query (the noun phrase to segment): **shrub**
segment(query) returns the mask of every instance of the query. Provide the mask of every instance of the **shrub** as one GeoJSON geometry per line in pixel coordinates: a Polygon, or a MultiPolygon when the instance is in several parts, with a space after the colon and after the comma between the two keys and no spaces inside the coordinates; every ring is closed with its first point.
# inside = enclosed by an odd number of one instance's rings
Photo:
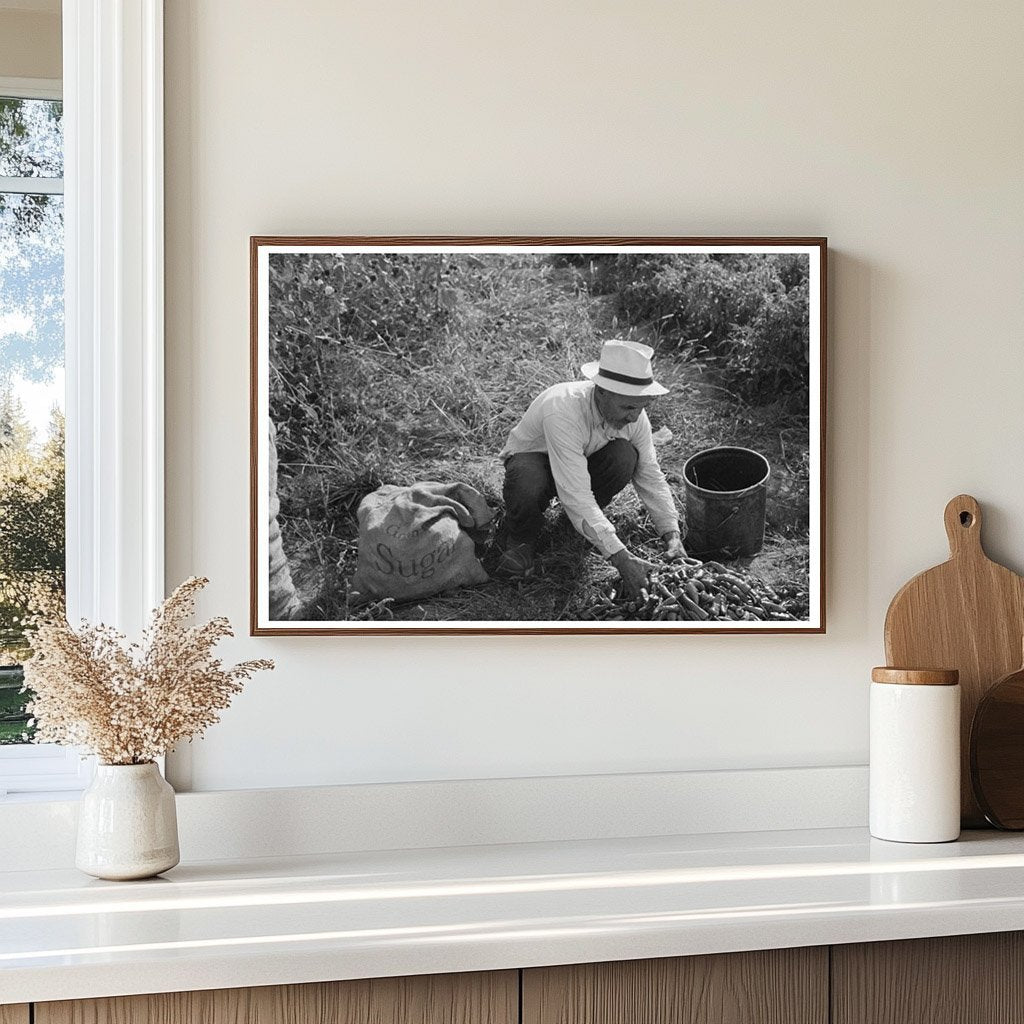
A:
{"type": "Polygon", "coordinates": [[[648,328],[660,341],[663,348],[715,365],[728,386],[744,399],[755,402],[777,399],[806,389],[808,381],[808,293],[809,261],[806,256],[794,254],[763,255],[727,254],[685,256],[660,254],[624,254],[602,258],[592,277],[592,288],[598,293],[616,292],[619,309],[625,321],[648,328]]]}

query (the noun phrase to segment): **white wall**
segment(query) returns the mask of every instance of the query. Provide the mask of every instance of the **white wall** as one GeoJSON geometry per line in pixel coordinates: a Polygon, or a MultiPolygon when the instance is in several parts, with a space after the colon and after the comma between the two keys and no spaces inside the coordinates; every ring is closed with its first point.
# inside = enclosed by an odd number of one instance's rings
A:
{"type": "Polygon", "coordinates": [[[827,235],[831,241],[827,635],[813,637],[239,638],[226,654],[277,658],[277,671],[254,682],[191,755],[195,789],[498,776],[864,763],[868,669],[882,659],[881,629],[887,600],[909,575],[947,557],[941,511],[949,497],[966,490],[983,501],[989,554],[1024,570],[1024,427],[1020,398],[1024,357],[1024,64],[1024,7],[1016,0],[979,5],[968,0],[887,2],[615,2],[352,0],[167,0],[168,320],[168,583],[200,571],[213,579],[203,611],[227,613],[244,634],[248,594],[247,239],[251,234],[360,233],[827,235]]]}

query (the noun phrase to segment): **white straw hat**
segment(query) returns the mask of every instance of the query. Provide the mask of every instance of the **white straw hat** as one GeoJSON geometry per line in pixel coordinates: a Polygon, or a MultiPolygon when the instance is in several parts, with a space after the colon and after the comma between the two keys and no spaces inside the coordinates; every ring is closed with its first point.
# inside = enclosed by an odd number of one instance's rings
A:
{"type": "Polygon", "coordinates": [[[668,393],[668,389],[654,381],[651,360],[653,349],[647,345],[620,339],[612,339],[603,343],[600,360],[586,363],[581,367],[583,375],[608,391],[631,396],[656,396],[668,393]]]}

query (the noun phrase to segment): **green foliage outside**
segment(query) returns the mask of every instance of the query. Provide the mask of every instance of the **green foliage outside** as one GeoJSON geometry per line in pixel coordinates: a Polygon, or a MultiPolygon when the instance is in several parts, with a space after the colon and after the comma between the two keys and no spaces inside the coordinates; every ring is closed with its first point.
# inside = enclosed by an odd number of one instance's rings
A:
{"type": "Polygon", "coordinates": [[[24,696],[22,692],[23,674],[20,666],[0,666],[0,745],[25,742],[31,734],[24,711],[24,696]]]}
{"type": "MultiPolygon", "coordinates": [[[[779,581],[807,580],[809,503],[807,257],[455,254],[273,254],[270,258],[270,411],[278,429],[279,483],[284,541],[311,618],[334,620],[377,613],[347,606],[345,586],[355,567],[357,505],[380,484],[462,480],[479,488],[493,506],[500,507],[503,470],[496,456],[529,402],[549,384],[580,378],[579,365],[598,356],[602,340],[618,336],[653,344],[657,378],[672,390],[651,409],[652,425],[669,427],[674,437],[659,448],[661,461],[683,510],[682,465],[696,451],[727,443],[762,451],[772,464],[766,549],[751,569],[779,581]]],[[[378,609],[384,615],[438,619],[575,619],[614,571],[552,511],[553,542],[537,577],[518,587],[495,582],[410,608],[378,609]]],[[[655,553],[646,514],[630,491],[615,502],[610,515],[624,541],[640,553],[655,553]]]]}
{"type": "Polygon", "coordinates": [[[65,535],[64,420],[58,412],[53,415],[49,437],[41,447],[35,445],[19,401],[8,392],[0,396],[0,742],[22,742],[28,718],[20,711],[26,696],[18,696],[13,684],[15,675],[2,668],[24,660],[31,653],[24,620],[33,610],[55,603],[62,607],[65,576],[65,535]]]}

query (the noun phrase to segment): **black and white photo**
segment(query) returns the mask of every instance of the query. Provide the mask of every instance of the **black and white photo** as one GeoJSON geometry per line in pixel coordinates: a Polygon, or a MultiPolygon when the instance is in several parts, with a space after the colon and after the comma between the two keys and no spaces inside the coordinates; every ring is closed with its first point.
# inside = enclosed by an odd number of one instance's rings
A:
{"type": "Polygon", "coordinates": [[[823,239],[469,238],[252,238],[252,633],[539,632],[823,632],[823,488],[826,246],[823,239]]]}

